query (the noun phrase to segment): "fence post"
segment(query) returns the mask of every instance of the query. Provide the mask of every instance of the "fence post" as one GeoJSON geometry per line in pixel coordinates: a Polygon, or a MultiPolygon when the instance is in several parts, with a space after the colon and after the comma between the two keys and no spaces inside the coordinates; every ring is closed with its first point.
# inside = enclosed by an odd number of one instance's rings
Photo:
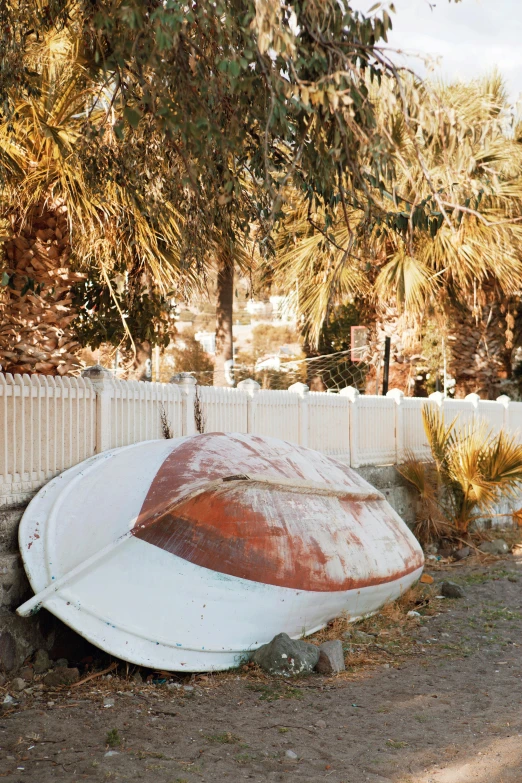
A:
{"type": "Polygon", "coordinates": [[[255,429],[255,415],[256,401],[255,396],[260,389],[260,384],[252,379],[249,378],[242,381],[237,384],[237,389],[244,391],[248,394],[247,411],[247,433],[253,433],[255,429]]]}
{"type": "Polygon", "coordinates": [[[404,438],[403,415],[402,401],[404,397],[404,393],[395,387],[387,392],[386,396],[395,400],[396,404],[395,413],[395,441],[396,461],[399,465],[404,459],[404,438]]]}
{"type": "Polygon", "coordinates": [[[350,402],[349,409],[349,432],[350,454],[350,466],[355,468],[359,466],[358,441],[357,416],[358,410],[358,400],[360,395],[358,390],[352,385],[340,390],[339,394],[348,398],[350,402]]]}
{"type": "Polygon", "coordinates": [[[182,436],[197,434],[198,430],[196,422],[196,413],[195,409],[196,399],[196,386],[197,382],[192,374],[185,372],[175,374],[169,381],[179,386],[182,396],[182,436]]]}
{"type": "Polygon", "coordinates": [[[111,403],[113,388],[112,376],[110,372],[102,366],[98,364],[87,368],[81,372],[82,377],[88,379],[92,384],[96,397],[96,411],[95,415],[96,419],[95,436],[95,452],[100,453],[111,448],[112,431],[111,412],[111,403]]]}
{"type": "Polygon", "coordinates": [[[309,386],[300,382],[298,382],[291,385],[288,389],[289,392],[297,393],[299,396],[299,444],[303,446],[308,446],[309,424],[309,409],[308,404],[309,386]]]}
{"type": "Polygon", "coordinates": [[[509,413],[510,397],[506,395],[501,395],[495,399],[502,405],[504,409],[503,422],[503,428],[507,430],[509,425],[509,413]]]}

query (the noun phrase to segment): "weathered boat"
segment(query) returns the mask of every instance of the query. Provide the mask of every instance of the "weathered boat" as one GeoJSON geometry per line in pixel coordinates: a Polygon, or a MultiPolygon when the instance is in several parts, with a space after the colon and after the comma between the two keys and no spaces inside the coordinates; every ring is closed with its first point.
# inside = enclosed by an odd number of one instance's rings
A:
{"type": "Polygon", "coordinates": [[[236,666],[244,655],[283,631],[295,638],[312,633],[343,612],[354,619],[373,612],[411,586],[421,575],[424,557],[416,539],[382,495],[348,467],[318,452],[276,439],[252,435],[213,433],[176,439],[144,442],[102,453],[74,467],[49,482],[30,503],[20,524],[19,541],[25,568],[35,595],[17,611],[26,617],[43,606],[98,647],[129,662],[164,670],[201,671],[220,670],[236,666]]]}

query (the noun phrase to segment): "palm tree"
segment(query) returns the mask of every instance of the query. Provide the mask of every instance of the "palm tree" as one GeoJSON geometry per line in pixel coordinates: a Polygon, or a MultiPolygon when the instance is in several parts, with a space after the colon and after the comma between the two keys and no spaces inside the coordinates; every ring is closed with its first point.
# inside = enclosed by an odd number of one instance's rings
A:
{"type": "Polygon", "coordinates": [[[406,84],[409,92],[409,125],[395,109],[385,86],[379,94],[381,127],[395,143],[396,155],[394,172],[390,172],[390,184],[381,183],[382,211],[370,224],[363,208],[349,210],[340,202],[327,212],[296,194],[293,207],[288,211],[279,238],[279,253],[274,280],[292,290],[291,283],[299,279],[299,309],[305,320],[305,328],[312,342],[317,342],[329,309],[339,301],[361,297],[389,305],[420,320],[430,309],[443,307],[445,315],[460,331],[453,347],[453,372],[464,394],[472,390],[487,394],[510,355],[509,340],[512,327],[510,309],[522,282],[522,164],[522,148],[515,129],[509,127],[508,105],[501,79],[495,75],[487,79],[448,87],[406,84]],[[392,222],[387,211],[390,198],[397,211],[392,222]],[[425,204],[432,204],[432,215],[426,221],[425,204]],[[411,127],[418,130],[412,137],[411,127]]]}
{"type": "MultiPolygon", "coordinates": [[[[81,44],[63,31],[34,42],[34,68],[38,73],[38,89],[26,98],[15,97],[14,116],[0,125],[0,189],[4,258],[0,272],[1,291],[0,360],[4,371],[21,372],[64,373],[79,370],[78,347],[74,326],[79,312],[71,290],[94,266],[111,293],[116,294],[122,279],[132,278],[145,286],[165,293],[176,287],[197,285],[198,277],[191,267],[180,269],[180,216],[168,191],[168,151],[157,142],[154,129],[143,125],[143,130],[119,139],[112,124],[111,87],[92,80],[84,67],[81,44]],[[147,181],[142,163],[145,146],[149,157],[156,146],[158,159],[166,159],[163,181],[147,181]]],[[[135,355],[146,354],[150,347],[140,336],[127,334],[129,345],[135,344],[135,355]]],[[[143,370],[136,362],[138,377],[143,370]]]]}

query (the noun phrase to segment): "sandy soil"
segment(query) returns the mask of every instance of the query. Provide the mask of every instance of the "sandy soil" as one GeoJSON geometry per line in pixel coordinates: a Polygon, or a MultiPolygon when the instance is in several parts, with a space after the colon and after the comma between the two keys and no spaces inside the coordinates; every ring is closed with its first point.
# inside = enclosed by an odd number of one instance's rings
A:
{"type": "MultiPolygon", "coordinates": [[[[55,780],[146,781],[157,783],[189,783],[223,781],[324,781],[344,783],[522,783],[522,558],[508,557],[488,564],[475,563],[435,572],[436,584],[449,576],[466,588],[466,599],[417,601],[420,617],[407,615],[408,607],[367,621],[360,628],[376,634],[373,642],[355,645],[347,652],[348,672],[330,680],[315,676],[291,682],[274,681],[253,669],[238,673],[181,680],[170,684],[138,684],[124,677],[98,678],[76,688],[51,691],[35,689],[16,704],[6,705],[0,719],[0,776],[17,783],[48,783],[55,780]]],[[[10,686],[0,690],[0,702],[10,686]]]]}

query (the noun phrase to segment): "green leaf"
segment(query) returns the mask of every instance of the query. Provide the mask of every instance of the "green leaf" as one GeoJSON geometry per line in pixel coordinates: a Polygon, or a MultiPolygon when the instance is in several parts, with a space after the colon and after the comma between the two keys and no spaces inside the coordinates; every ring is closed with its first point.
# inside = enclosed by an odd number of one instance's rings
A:
{"type": "Polygon", "coordinates": [[[10,281],[10,276],[6,273],[8,272],[4,272],[2,275],[1,281],[1,285],[4,287],[8,285],[10,281]]]}
{"type": "Polygon", "coordinates": [[[126,106],[123,111],[124,118],[135,130],[138,126],[142,116],[140,112],[127,106],[126,106]]]}

